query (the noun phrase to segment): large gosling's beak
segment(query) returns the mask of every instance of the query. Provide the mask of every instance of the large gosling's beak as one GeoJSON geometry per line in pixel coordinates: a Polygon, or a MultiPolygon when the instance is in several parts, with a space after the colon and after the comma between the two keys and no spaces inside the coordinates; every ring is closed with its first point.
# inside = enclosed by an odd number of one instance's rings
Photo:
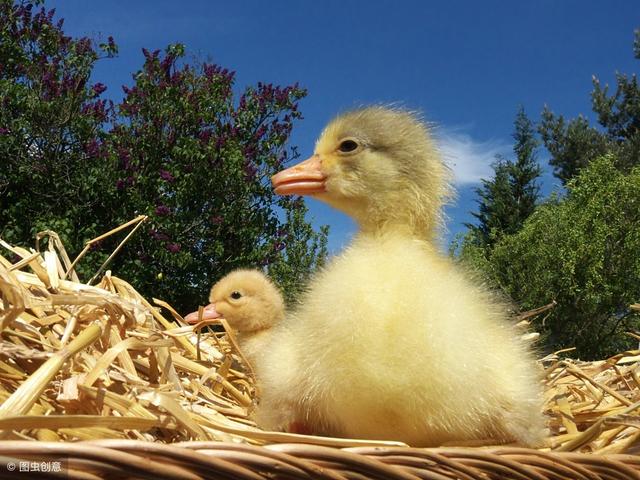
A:
{"type": "MultiPolygon", "coordinates": [[[[216,309],[214,304],[210,304],[204,307],[202,319],[200,320],[209,320],[219,318],[222,316],[216,309]]],[[[198,311],[190,313],[184,317],[185,321],[190,324],[194,324],[198,323],[199,319],[198,311]]]]}
{"type": "Polygon", "coordinates": [[[320,156],[316,154],[304,161],[274,175],[271,180],[276,193],[282,195],[312,195],[326,192],[325,182],[327,177],[321,170],[320,156]]]}

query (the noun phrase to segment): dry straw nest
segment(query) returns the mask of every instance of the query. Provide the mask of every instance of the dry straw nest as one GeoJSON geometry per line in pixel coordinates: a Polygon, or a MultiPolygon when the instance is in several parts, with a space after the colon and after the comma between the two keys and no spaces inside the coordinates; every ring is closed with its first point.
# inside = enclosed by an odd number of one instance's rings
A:
{"type": "MultiPolygon", "coordinates": [[[[268,478],[377,479],[640,479],[640,414],[640,350],[625,352],[603,361],[579,362],[553,355],[541,360],[546,388],[545,406],[550,432],[546,447],[536,450],[486,444],[418,449],[394,442],[326,438],[262,431],[249,418],[255,395],[253,376],[226,325],[218,331],[200,331],[201,326],[188,326],[166,302],[144,299],[132,286],[106,272],[96,287],[79,282],[73,268],[84,252],[72,263],[55,233],[42,232],[49,240],[45,251],[23,249],[0,240],[0,424],[0,478],[142,478],[199,479],[203,478],[262,479],[268,478]]],[[[106,235],[140,225],[145,217],[140,217],[106,235]]]]}

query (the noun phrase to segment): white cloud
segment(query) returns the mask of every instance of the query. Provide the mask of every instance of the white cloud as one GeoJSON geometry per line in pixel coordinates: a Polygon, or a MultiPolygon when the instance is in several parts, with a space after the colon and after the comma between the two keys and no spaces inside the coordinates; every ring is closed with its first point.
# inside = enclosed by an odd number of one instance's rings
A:
{"type": "Polygon", "coordinates": [[[436,134],[436,142],[445,161],[453,171],[455,184],[459,185],[479,183],[481,179],[489,179],[493,173],[491,165],[495,160],[497,154],[508,155],[511,151],[512,145],[501,140],[492,139],[484,141],[477,141],[468,134],[455,129],[440,129],[436,134]]]}

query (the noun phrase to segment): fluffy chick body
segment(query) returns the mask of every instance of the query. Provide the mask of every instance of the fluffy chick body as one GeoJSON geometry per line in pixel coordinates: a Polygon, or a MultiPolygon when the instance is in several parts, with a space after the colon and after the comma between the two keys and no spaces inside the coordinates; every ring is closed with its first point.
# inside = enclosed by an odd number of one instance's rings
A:
{"type": "Polygon", "coordinates": [[[258,372],[263,394],[257,417],[260,424],[274,429],[300,422],[316,434],[356,438],[399,440],[415,446],[436,446],[446,442],[493,438],[499,441],[516,441],[525,445],[538,445],[543,433],[538,373],[526,348],[517,338],[514,328],[506,323],[504,311],[484,290],[473,285],[455,268],[423,242],[392,234],[377,237],[361,236],[325,270],[316,276],[310,290],[297,310],[287,320],[258,364],[258,372]]]}

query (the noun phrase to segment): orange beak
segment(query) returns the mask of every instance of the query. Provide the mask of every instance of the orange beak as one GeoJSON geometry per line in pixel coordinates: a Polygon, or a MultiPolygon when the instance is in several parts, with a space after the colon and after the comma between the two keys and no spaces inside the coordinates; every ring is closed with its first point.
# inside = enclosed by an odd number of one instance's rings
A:
{"type": "MultiPolygon", "coordinates": [[[[200,320],[207,320],[219,318],[222,316],[216,309],[214,304],[210,304],[204,307],[202,319],[200,320]]],[[[190,324],[195,324],[199,322],[199,315],[198,311],[190,313],[184,317],[185,321],[190,324]]]]}
{"type": "Polygon", "coordinates": [[[326,187],[325,183],[327,178],[325,174],[321,171],[321,163],[319,155],[316,154],[304,161],[274,175],[271,180],[276,193],[282,195],[312,195],[326,192],[326,187]]]}

